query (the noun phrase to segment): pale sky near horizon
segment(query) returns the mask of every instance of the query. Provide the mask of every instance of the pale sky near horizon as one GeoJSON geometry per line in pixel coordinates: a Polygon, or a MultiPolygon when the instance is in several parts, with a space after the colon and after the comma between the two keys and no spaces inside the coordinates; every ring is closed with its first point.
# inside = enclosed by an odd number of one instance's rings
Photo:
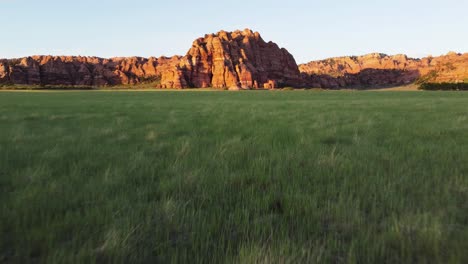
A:
{"type": "Polygon", "coordinates": [[[0,22],[3,26],[0,43],[0,58],[11,58],[32,55],[74,55],[108,57],[123,56],[161,56],[184,55],[191,46],[193,40],[207,33],[214,33],[222,29],[228,31],[247,28],[260,32],[265,41],[273,41],[293,54],[298,63],[331,57],[351,55],[359,55],[375,52],[394,54],[404,53],[412,57],[444,54],[450,51],[468,52],[468,0],[394,0],[390,1],[368,0],[345,1],[341,0],[316,1],[298,0],[239,0],[235,1],[191,0],[158,1],[140,0],[127,1],[115,0],[79,0],[75,1],[53,0],[0,0],[0,22]]]}

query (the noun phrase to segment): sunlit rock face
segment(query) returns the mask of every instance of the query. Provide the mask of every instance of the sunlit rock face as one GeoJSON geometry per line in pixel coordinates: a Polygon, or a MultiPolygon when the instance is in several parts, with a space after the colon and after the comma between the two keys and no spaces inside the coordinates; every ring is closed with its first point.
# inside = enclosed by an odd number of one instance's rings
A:
{"type": "Polygon", "coordinates": [[[266,43],[261,37],[259,33],[247,29],[243,31],[227,32],[221,31],[216,34],[210,34],[196,40],[185,56],[181,56],[154,58],[143,58],[137,57],[104,59],[96,57],[66,56],[38,56],[0,61],[0,82],[5,83],[36,85],[78,85],[101,86],[127,84],[135,84],[155,80],[156,86],[162,88],[210,87],[221,88],[275,88],[279,86],[297,86],[302,84],[298,67],[292,55],[272,42],[266,43]]]}
{"type": "Polygon", "coordinates": [[[331,88],[402,85],[412,83],[418,80],[428,82],[468,82],[468,55],[451,52],[444,56],[415,59],[402,55],[389,56],[381,53],[374,53],[362,56],[339,57],[307,63],[298,66],[290,53],[272,42],[265,42],[258,32],[246,29],[232,32],[221,31],[215,34],[209,34],[195,40],[185,56],[178,56],[154,58],[128,57],[107,59],[96,57],[68,56],[36,56],[14,59],[0,59],[0,84],[91,86],[135,85],[147,82],[157,88],[200,88],[209,87],[235,90],[244,89],[271,89],[285,87],[312,87],[331,88]]]}
{"type": "MultiPolygon", "coordinates": [[[[154,79],[160,81],[163,85],[163,78],[173,72],[172,68],[179,63],[180,57],[166,58],[143,58],[137,57],[104,59],[96,57],[66,56],[34,56],[25,58],[5,60],[0,62],[0,82],[7,83],[33,85],[62,85],[95,86],[102,86],[126,84],[136,84],[154,79]]],[[[164,85],[172,88],[171,82],[167,81],[164,85]]],[[[174,86],[182,86],[175,82],[174,86]]]]}
{"type": "Polygon", "coordinates": [[[186,79],[192,86],[198,87],[230,88],[235,87],[247,89],[248,88],[275,88],[278,86],[300,86],[302,81],[300,78],[298,67],[292,55],[285,49],[281,49],[274,43],[270,42],[266,43],[261,37],[259,33],[246,29],[247,30],[230,32],[221,31],[216,34],[210,34],[198,39],[194,41],[192,47],[183,59],[182,66],[186,79]]]}
{"type": "Polygon", "coordinates": [[[358,56],[340,57],[317,61],[313,61],[306,64],[299,65],[299,69],[310,86],[328,88],[334,88],[365,85],[369,86],[390,85],[401,85],[413,83],[417,80],[422,80],[428,82],[462,82],[467,80],[468,76],[468,53],[462,54],[451,52],[446,55],[437,57],[427,57],[420,59],[409,58],[405,55],[398,55],[390,56],[379,53],[374,53],[362,56],[358,56]]]}

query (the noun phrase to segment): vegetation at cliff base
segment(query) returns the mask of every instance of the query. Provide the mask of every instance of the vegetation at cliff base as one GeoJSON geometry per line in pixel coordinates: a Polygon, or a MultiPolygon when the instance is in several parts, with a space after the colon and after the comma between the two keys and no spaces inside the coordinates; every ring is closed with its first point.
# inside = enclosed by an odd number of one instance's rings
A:
{"type": "Polygon", "coordinates": [[[435,91],[468,91],[468,82],[463,82],[465,83],[425,83],[421,84],[419,88],[420,90],[435,91]]]}
{"type": "Polygon", "coordinates": [[[282,91],[218,92],[110,92],[92,91],[56,92],[0,92],[0,263],[468,263],[468,93],[383,92],[282,91]]]}

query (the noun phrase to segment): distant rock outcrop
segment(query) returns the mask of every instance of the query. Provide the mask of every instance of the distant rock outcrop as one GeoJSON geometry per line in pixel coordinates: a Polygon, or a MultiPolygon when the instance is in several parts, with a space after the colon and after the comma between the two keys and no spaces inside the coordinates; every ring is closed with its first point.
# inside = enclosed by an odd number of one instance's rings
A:
{"type": "Polygon", "coordinates": [[[0,83],[6,83],[32,85],[67,85],[108,86],[124,84],[135,84],[152,81],[160,88],[212,87],[217,88],[274,88],[284,86],[302,86],[301,76],[296,63],[292,55],[272,42],[267,43],[261,38],[259,33],[247,29],[243,31],[227,32],[221,31],[216,34],[210,34],[194,41],[192,47],[184,57],[176,56],[169,58],[142,58],[138,57],[105,59],[96,57],[54,56],[37,56],[0,61],[0,83]]]}
{"type": "Polygon", "coordinates": [[[210,87],[234,90],[245,89],[269,89],[285,87],[317,87],[326,88],[386,86],[410,84],[416,81],[425,82],[468,82],[468,54],[459,54],[452,52],[444,56],[418,59],[409,58],[405,55],[388,56],[384,54],[376,53],[361,56],[341,57],[312,62],[298,66],[290,53],[272,42],[265,42],[257,32],[247,29],[243,31],[226,32],[222,31],[215,34],[209,34],[194,41],[191,47],[185,56],[150,58],[135,57],[106,59],[95,57],[67,56],[35,56],[16,59],[0,59],[0,84],[76,86],[100,86],[131,85],[147,83],[159,88],[201,88],[210,87]]]}
{"type": "MultiPolygon", "coordinates": [[[[136,84],[144,82],[157,80],[169,88],[173,85],[167,80],[174,65],[179,63],[180,57],[166,58],[144,58],[136,57],[104,59],[96,57],[66,56],[34,56],[25,58],[5,60],[0,61],[0,83],[20,84],[29,85],[55,85],[78,86],[108,86],[124,84],[136,84]]],[[[179,86],[176,82],[175,86],[179,86]]]]}
{"type": "Polygon", "coordinates": [[[270,42],[266,43],[261,37],[259,33],[247,29],[243,31],[227,32],[221,31],[216,34],[210,34],[196,40],[187,54],[182,60],[182,68],[185,77],[191,86],[196,87],[233,88],[275,88],[279,86],[300,86],[302,81],[300,78],[298,67],[292,55],[285,48],[281,49],[274,43],[270,42]]]}
{"type": "Polygon", "coordinates": [[[438,57],[428,57],[420,59],[409,58],[405,55],[400,55],[390,56],[379,53],[374,53],[362,56],[340,57],[306,63],[298,66],[310,86],[328,88],[336,88],[354,86],[376,86],[403,85],[412,83],[418,80],[422,82],[462,82],[467,80],[468,76],[468,53],[462,54],[451,52],[449,54],[438,57]]]}

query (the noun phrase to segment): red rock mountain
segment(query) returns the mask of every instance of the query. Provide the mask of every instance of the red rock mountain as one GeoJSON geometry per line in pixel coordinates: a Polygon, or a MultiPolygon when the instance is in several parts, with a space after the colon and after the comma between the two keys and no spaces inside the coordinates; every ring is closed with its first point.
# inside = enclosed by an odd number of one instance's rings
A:
{"type": "Polygon", "coordinates": [[[334,58],[297,65],[292,55],[286,50],[271,42],[265,42],[257,32],[247,29],[243,31],[226,32],[222,31],[215,34],[209,34],[194,41],[191,47],[185,56],[141,58],[137,57],[105,59],[96,57],[48,56],[37,56],[15,59],[0,59],[0,84],[88,86],[110,86],[114,85],[148,83],[160,88],[173,88],[206,87],[239,89],[274,88],[287,86],[298,87],[314,87],[331,88],[400,85],[412,83],[417,80],[435,82],[468,82],[468,54],[450,53],[444,56],[419,59],[409,58],[405,55],[388,56],[384,54],[377,53],[360,56],[334,58]]]}
{"type": "Polygon", "coordinates": [[[438,57],[428,57],[420,59],[409,58],[405,55],[398,55],[390,56],[378,53],[374,53],[362,56],[340,57],[317,61],[313,61],[306,64],[299,65],[300,71],[305,74],[309,85],[316,87],[334,88],[352,86],[359,86],[400,85],[409,84],[419,80],[433,82],[468,82],[468,53],[462,54],[451,52],[446,55],[438,57]]]}
{"type": "Polygon", "coordinates": [[[137,57],[104,59],[95,57],[37,56],[7,60],[0,60],[0,83],[5,83],[35,85],[76,85],[99,86],[127,84],[136,84],[144,82],[157,82],[160,88],[212,87],[217,88],[275,88],[281,86],[302,86],[301,74],[293,57],[287,50],[279,48],[275,43],[263,41],[259,33],[247,29],[243,31],[227,32],[221,31],[216,34],[210,34],[196,40],[184,58],[177,56],[170,58],[141,58],[137,57]]]}
{"type": "Polygon", "coordinates": [[[205,37],[196,40],[187,54],[182,60],[181,67],[184,73],[185,78],[193,87],[236,88],[275,88],[278,86],[296,86],[301,84],[300,74],[296,63],[292,55],[285,48],[281,49],[274,43],[270,42],[266,43],[261,37],[259,33],[247,29],[243,31],[227,32],[221,31],[216,34],[205,35],[205,37]]]}
{"type": "Polygon", "coordinates": [[[99,86],[125,84],[135,84],[146,81],[150,81],[160,79],[162,74],[168,75],[179,61],[180,57],[166,58],[141,58],[137,57],[104,59],[95,57],[47,56],[34,56],[18,59],[0,60],[0,83],[7,83],[33,85],[69,85],[92,86],[99,86]]]}

